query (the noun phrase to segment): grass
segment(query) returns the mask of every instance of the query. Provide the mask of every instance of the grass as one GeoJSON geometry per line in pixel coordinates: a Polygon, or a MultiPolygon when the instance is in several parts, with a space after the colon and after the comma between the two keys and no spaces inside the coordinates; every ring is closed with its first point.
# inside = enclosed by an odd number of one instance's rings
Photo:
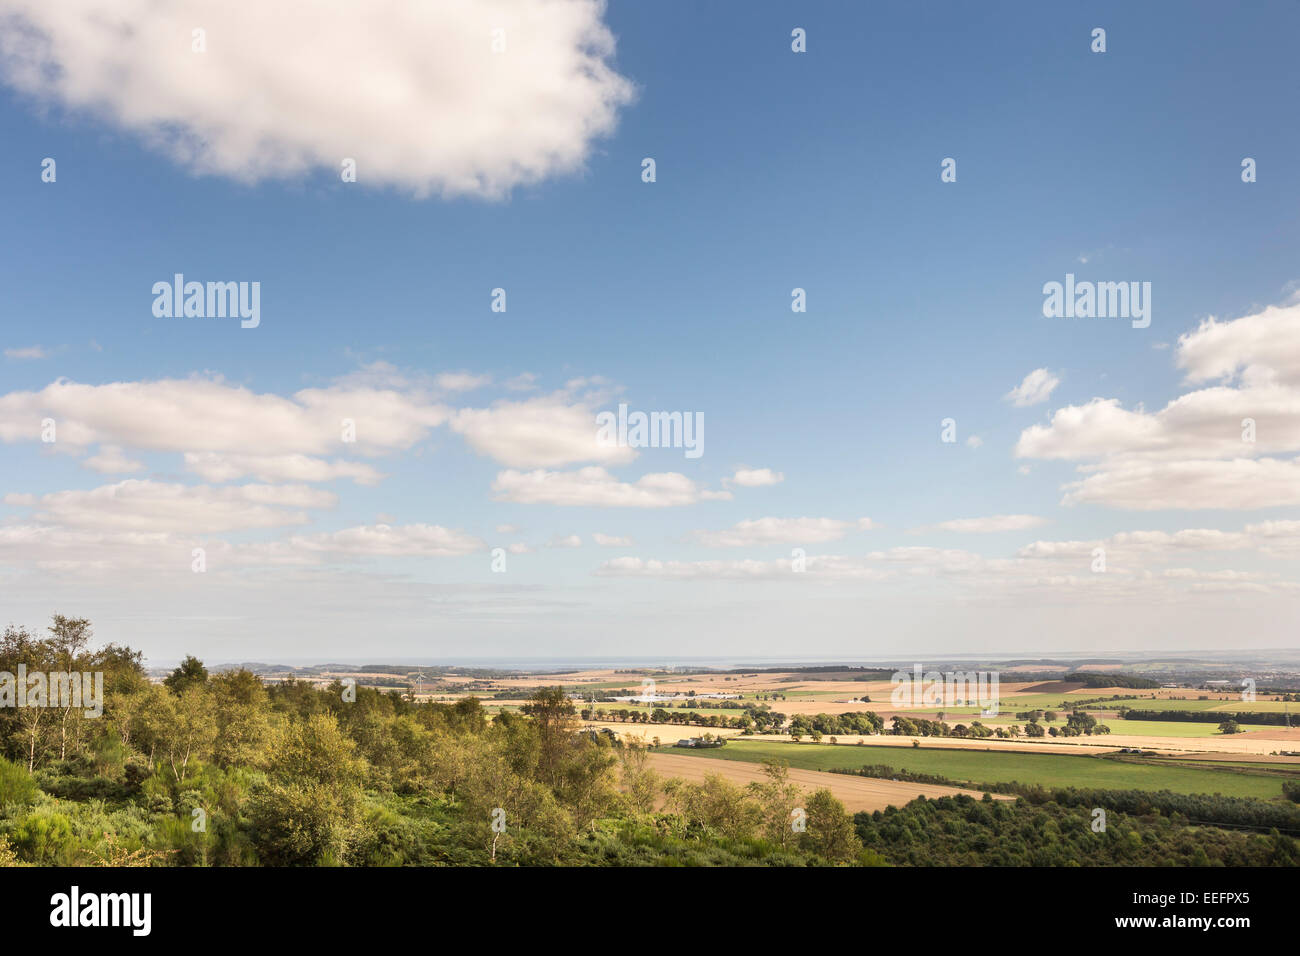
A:
{"type": "MultiPolygon", "coordinates": [[[[1200,738],[1224,736],[1220,733],[1217,723],[1130,720],[1114,718],[1106,718],[1101,721],[1111,728],[1111,734],[1124,735],[1157,736],[1175,738],[1200,738]]],[[[1268,729],[1261,726],[1249,725],[1241,725],[1243,731],[1268,729]]],[[[1225,720],[1230,718],[1225,714],[1225,720]]]]}
{"type": "Polygon", "coordinates": [[[853,769],[876,764],[914,772],[934,774],[971,784],[1016,782],[1041,786],[1115,789],[1166,790],[1181,793],[1217,793],[1228,796],[1269,799],[1281,796],[1281,777],[1253,773],[1238,766],[1230,769],[1151,765],[1087,756],[968,750],[944,750],[933,747],[911,748],[871,746],[785,743],[734,740],[724,747],[697,753],[687,749],[663,748],[668,753],[753,762],[771,758],[784,760],[793,768],[813,770],[853,769]]]}

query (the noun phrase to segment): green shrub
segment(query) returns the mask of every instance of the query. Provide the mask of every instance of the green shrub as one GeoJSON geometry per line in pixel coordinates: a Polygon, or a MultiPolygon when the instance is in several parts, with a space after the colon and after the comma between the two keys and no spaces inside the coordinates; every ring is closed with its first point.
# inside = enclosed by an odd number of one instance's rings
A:
{"type": "Polygon", "coordinates": [[[0,807],[13,804],[24,806],[30,805],[35,801],[38,790],[32,775],[23,767],[0,757],[0,807]]]}

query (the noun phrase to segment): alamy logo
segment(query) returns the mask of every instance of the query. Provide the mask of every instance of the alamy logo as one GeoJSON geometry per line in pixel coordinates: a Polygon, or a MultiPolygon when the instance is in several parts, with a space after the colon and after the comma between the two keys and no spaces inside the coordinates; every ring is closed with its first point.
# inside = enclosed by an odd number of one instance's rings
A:
{"type": "Polygon", "coordinates": [[[1067,274],[1064,283],[1052,281],[1045,284],[1042,290],[1045,297],[1043,315],[1049,318],[1130,318],[1132,328],[1148,328],[1151,320],[1151,282],[1075,282],[1074,274],[1067,274]]]}
{"type": "Polygon", "coordinates": [[[65,709],[80,708],[86,718],[102,717],[104,698],[102,672],[35,672],[28,674],[25,664],[19,664],[17,675],[7,671],[0,671],[0,708],[23,708],[32,707],[65,709]]]}
{"type": "Polygon", "coordinates": [[[208,318],[240,317],[242,328],[256,328],[260,323],[260,281],[201,282],[193,281],[186,282],[182,273],[176,273],[171,283],[160,281],[153,284],[152,292],[155,297],[152,309],[154,317],[165,318],[181,317],[208,318]]]}
{"type": "Polygon", "coordinates": [[[703,412],[628,412],[627,404],[619,404],[617,413],[606,411],[596,415],[598,443],[605,447],[660,448],[685,448],[685,458],[696,459],[703,455],[703,412]]]}
{"type": "Polygon", "coordinates": [[[130,927],[136,937],[148,936],[151,931],[151,893],[81,893],[78,886],[73,885],[69,893],[56,893],[50,899],[51,906],[50,925],[56,927],[130,927]]]}
{"type": "Polygon", "coordinates": [[[912,674],[902,671],[895,672],[890,679],[894,686],[891,695],[891,705],[896,708],[978,706],[982,716],[993,717],[999,713],[1000,678],[998,672],[951,672],[923,671],[921,664],[915,664],[912,674]]]}

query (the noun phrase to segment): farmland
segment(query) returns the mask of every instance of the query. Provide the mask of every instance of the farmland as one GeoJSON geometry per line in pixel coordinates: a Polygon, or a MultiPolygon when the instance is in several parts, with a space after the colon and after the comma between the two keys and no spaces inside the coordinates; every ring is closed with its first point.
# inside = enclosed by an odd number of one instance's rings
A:
{"type": "MultiPolygon", "coordinates": [[[[1281,797],[1283,777],[1263,770],[1167,765],[1133,762],[1103,757],[968,750],[780,743],[765,741],[732,740],[726,747],[704,751],[708,758],[752,762],[774,759],[788,762],[791,767],[807,770],[855,770],[865,765],[886,765],[899,770],[935,775],[974,785],[1013,782],[1048,787],[1165,790],[1181,793],[1216,793],[1229,796],[1269,799],[1281,797]]],[[[695,756],[690,749],[675,749],[674,753],[695,756]]]]}

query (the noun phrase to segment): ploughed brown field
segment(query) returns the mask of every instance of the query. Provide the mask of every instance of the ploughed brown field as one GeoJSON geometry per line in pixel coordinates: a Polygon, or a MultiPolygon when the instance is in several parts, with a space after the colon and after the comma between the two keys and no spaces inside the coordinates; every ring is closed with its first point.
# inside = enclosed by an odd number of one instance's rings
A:
{"type": "MultiPolygon", "coordinates": [[[[790,782],[808,791],[825,788],[843,803],[848,813],[882,810],[889,806],[901,807],[921,795],[931,799],[963,793],[981,799],[982,792],[952,787],[902,782],[791,768],[788,772],[790,782]]],[[[740,786],[767,780],[760,765],[746,762],[671,754],[653,753],[648,756],[651,767],[662,776],[681,778],[693,783],[702,782],[707,774],[716,774],[740,786]]],[[[994,795],[994,799],[1015,799],[1011,796],[994,795]]]]}

